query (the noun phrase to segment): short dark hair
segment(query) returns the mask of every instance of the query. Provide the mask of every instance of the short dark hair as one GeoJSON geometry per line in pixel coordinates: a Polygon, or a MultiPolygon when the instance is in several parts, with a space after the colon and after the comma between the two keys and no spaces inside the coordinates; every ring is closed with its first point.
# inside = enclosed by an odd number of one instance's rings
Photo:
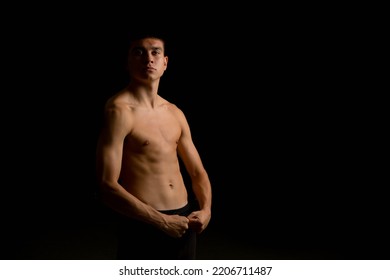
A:
{"type": "Polygon", "coordinates": [[[164,54],[167,54],[167,45],[168,41],[167,36],[168,38],[167,33],[156,30],[133,30],[129,32],[128,37],[128,48],[130,48],[132,44],[136,41],[147,38],[153,38],[161,40],[163,42],[164,50],[164,54]]]}

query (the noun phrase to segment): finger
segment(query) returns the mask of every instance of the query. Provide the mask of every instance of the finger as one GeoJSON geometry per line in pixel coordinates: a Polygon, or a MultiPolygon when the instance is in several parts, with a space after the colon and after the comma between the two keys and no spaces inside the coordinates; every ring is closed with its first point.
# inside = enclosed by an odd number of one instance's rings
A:
{"type": "Polygon", "coordinates": [[[197,217],[197,213],[195,212],[190,213],[187,217],[190,218],[197,217]]]}

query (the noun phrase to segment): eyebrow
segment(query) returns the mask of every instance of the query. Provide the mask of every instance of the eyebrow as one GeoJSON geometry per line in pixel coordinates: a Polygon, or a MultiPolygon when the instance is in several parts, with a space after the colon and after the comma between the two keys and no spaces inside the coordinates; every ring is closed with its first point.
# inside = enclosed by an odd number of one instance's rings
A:
{"type": "MultiPolygon", "coordinates": [[[[142,46],[135,46],[131,49],[134,50],[145,50],[148,49],[142,46]]],[[[161,47],[152,47],[149,49],[156,51],[154,50],[159,50],[163,51],[163,48],[161,47]]]]}
{"type": "Polygon", "coordinates": [[[150,49],[155,50],[159,50],[163,51],[163,48],[161,47],[153,47],[150,49]]]}

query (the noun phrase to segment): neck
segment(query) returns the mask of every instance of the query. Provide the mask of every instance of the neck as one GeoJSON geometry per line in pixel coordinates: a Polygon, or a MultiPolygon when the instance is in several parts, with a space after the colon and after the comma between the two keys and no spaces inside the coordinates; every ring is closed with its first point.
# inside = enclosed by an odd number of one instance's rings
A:
{"type": "Polygon", "coordinates": [[[134,83],[129,83],[128,87],[127,88],[130,93],[131,93],[138,104],[142,104],[147,107],[153,108],[157,105],[158,97],[159,99],[158,91],[158,87],[149,85],[134,83]]]}

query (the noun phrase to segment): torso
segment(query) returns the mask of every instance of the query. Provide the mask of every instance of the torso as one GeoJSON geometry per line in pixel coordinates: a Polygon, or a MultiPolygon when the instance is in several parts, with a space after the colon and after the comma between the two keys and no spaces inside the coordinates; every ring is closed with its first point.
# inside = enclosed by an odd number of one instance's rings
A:
{"type": "Polygon", "coordinates": [[[164,100],[162,104],[153,109],[135,106],[129,104],[128,109],[129,118],[132,118],[131,130],[129,130],[123,144],[123,148],[122,169],[119,181],[123,187],[142,201],[150,205],[159,210],[167,210],[181,208],[187,203],[187,191],[180,171],[180,167],[177,154],[177,147],[181,132],[181,127],[175,115],[175,110],[174,105],[164,100]]]}

